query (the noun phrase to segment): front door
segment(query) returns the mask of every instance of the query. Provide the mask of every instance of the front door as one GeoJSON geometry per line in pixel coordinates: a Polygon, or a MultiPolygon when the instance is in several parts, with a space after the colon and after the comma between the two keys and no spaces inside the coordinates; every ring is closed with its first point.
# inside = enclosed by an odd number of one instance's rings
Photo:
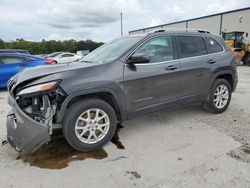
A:
{"type": "Polygon", "coordinates": [[[144,63],[136,64],[136,62],[133,66],[126,64],[124,66],[124,87],[127,112],[129,118],[136,116],[140,114],[154,111],[158,109],[174,105],[177,103],[177,98],[179,94],[179,62],[175,58],[173,41],[173,37],[169,35],[164,36],[160,36],[150,39],[135,50],[133,54],[143,54],[147,55],[150,59],[148,63],[144,63]]]}

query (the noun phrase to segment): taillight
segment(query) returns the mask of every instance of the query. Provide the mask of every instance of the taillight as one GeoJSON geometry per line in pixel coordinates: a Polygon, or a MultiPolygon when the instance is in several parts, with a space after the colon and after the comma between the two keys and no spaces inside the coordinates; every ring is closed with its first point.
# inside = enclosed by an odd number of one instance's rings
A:
{"type": "Polygon", "coordinates": [[[48,58],[47,60],[47,64],[55,64],[55,61],[51,60],[53,59],[48,58]]]}
{"type": "Polygon", "coordinates": [[[236,61],[236,64],[240,64],[241,62],[241,56],[240,52],[233,52],[235,61],[236,61]]]}

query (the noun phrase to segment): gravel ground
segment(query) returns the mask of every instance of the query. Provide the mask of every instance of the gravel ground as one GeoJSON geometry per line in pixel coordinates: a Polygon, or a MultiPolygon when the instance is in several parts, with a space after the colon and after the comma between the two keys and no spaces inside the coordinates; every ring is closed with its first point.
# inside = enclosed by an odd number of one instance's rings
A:
{"type": "MultiPolygon", "coordinates": [[[[116,145],[110,142],[100,151],[84,154],[71,150],[65,142],[60,140],[46,145],[33,156],[22,156],[12,149],[8,144],[0,147],[0,187],[23,187],[27,188],[32,187],[133,187],[172,187],[176,188],[183,187],[197,188],[204,187],[227,187],[241,188],[250,187],[250,150],[249,146],[250,142],[250,67],[238,66],[239,80],[237,90],[233,95],[231,104],[225,113],[217,115],[210,114],[196,107],[190,107],[168,111],[163,111],[129,121],[124,123],[118,134],[120,138],[120,146],[125,146],[118,149],[116,145]]],[[[4,140],[6,133],[5,122],[7,113],[10,108],[6,103],[7,91],[0,91],[0,140],[4,140]]]]}

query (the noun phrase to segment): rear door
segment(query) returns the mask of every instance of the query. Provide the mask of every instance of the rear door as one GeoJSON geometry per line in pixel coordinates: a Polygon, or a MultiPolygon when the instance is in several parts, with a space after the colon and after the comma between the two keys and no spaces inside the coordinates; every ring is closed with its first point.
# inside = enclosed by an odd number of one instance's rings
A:
{"type": "Polygon", "coordinates": [[[206,44],[208,52],[209,62],[207,62],[211,65],[209,66],[214,66],[220,62],[226,61],[224,60],[227,59],[226,54],[224,55],[222,55],[222,52],[224,52],[224,48],[220,45],[218,41],[212,38],[206,37],[204,37],[206,44]]]}
{"type": "Polygon", "coordinates": [[[127,111],[129,117],[134,117],[141,114],[154,111],[165,107],[174,106],[177,104],[177,98],[179,94],[179,62],[175,58],[174,41],[172,36],[169,35],[165,36],[160,36],[150,39],[135,50],[134,54],[146,54],[151,60],[147,63],[134,64],[134,67],[125,64],[124,71],[124,86],[126,105],[127,111]]]}
{"type": "Polygon", "coordinates": [[[209,59],[205,43],[203,37],[197,36],[176,35],[176,40],[177,44],[179,61],[180,65],[180,95],[181,95],[180,99],[180,103],[191,103],[202,99],[206,89],[209,82],[210,72],[209,59]]]}
{"type": "Polygon", "coordinates": [[[25,63],[25,58],[21,57],[8,55],[9,56],[0,56],[0,87],[6,87],[7,81],[13,76],[20,71],[28,66],[26,62],[25,63]]]}

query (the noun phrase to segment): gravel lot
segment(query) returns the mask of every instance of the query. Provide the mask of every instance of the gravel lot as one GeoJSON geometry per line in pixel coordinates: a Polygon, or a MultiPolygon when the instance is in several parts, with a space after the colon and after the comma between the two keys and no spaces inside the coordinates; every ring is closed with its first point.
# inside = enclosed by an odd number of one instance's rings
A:
{"type": "MultiPolygon", "coordinates": [[[[118,149],[117,146],[110,142],[101,150],[97,152],[86,154],[80,154],[71,150],[63,141],[58,141],[44,147],[36,154],[21,160],[25,156],[21,156],[8,145],[0,146],[0,187],[23,187],[27,188],[41,187],[123,187],[172,187],[176,188],[181,187],[199,188],[212,187],[227,187],[241,188],[250,187],[250,150],[248,146],[250,140],[250,68],[243,66],[238,67],[239,79],[237,90],[233,95],[231,104],[225,113],[217,115],[210,114],[196,107],[190,107],[168,111],[163,111],[129,121],[123,124],[124,128],[120,129],[119,134],[120,140],[125,149],[118,149]],[[31,163],[23,162],[26,160],[31,163]],[[66,152],[61,149],[65,148],[66,152]]],[[[7,91],[0,91],[0,123],[1,127],[0,136],[1,141],[5,140],[6,130],[5,125],[6,115],[10,107],[6,103],[7,91]]]]}

